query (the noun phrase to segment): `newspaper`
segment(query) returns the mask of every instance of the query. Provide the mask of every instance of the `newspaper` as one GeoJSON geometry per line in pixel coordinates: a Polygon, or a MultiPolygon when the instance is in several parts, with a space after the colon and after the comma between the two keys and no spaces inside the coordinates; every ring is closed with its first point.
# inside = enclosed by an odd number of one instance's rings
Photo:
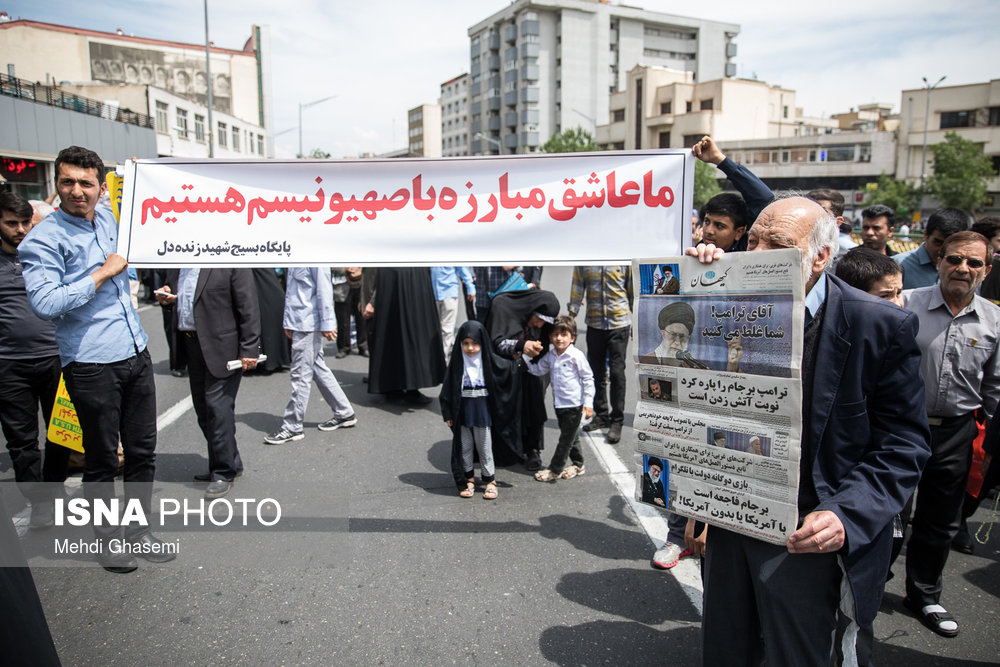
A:
{"type": "Polygon", "coordinates": [[[801,425],[801,369],[804,302],[801,252],[796,249],[729,254],[707,266],[690,257],[634,260],[632,273],[636,280],[636,355],[639,396],[635,412],[637,500],[773,543],[783,544],[796,527],[801,425]]]}

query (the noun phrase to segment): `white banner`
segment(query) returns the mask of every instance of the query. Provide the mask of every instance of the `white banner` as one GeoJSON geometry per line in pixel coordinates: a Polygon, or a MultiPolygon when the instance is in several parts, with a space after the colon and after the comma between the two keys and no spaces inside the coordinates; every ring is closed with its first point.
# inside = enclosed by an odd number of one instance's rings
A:
{"type": "Polygon", "coordinates": [[[474,265],[535,265],[624,263],[653,249],[662,254],[680,253],[690,243],[694,161],[688,149],[473,158],[360,160],[356,161],[239,161],[171,159],[138,160],[125,165],[125,184],[118,251],[135,267],[185,266],[474,265]]]}

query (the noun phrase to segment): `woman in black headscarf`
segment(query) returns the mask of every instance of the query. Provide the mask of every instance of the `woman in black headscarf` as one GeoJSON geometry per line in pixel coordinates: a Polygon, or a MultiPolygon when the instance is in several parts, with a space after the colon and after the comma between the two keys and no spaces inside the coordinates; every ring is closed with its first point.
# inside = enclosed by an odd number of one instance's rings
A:
{"type": "MultiPolygon", "coordinates": [[[[545,290],[527,290],[501,293],[494,298],[491,304],[487,328],[495,351],[502,356],[513,359],[519,359],[526,348],[534,355],[527,363],[537,363],[548,350],[552,322],[559,312],[559,301],[553,293],[545,290]]],[[[527,470],[532,471],[541,469],[541,451],[543,447],[543,427],[547,417],[544,402],[544,383],[542,378],[532,375],[523,367],[521,371],[521,422],[520,427],[521,445],[520,449],[527,457],[527,470]]]]}
{"type": "Polygon", "coordinates": [[[462,390],[464,365],[462,341],[468,338],[479,343],[489,417],[494,460],[503,465],[523,460],[523,454],[519,448],[520,408],[519,376],[516,361],[495,354],[484,326],[476,320],[469,320],[459,327],[451,353],[447,373],[440,394],[440,400],[443,420],[451,423],[453,433],[451,467],[456,485],[461,490],[466,488],[468,477],[462,457],[460,430],[464,423],[461,394],[462,390]]]}

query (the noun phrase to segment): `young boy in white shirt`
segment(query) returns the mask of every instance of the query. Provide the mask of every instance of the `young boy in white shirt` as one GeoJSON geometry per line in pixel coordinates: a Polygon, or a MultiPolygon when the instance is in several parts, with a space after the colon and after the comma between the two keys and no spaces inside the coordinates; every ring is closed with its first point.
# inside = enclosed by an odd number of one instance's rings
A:
{"type": "Polygon", "coordinates": [[[554,322],[550,337],[551,347],[547,354],[536,363],[527,364],[529,372],[535,375],[549,375],[553,394],[553,401],[560,430],[560,437],[549,466],[535,473],[535,480],[543,482],[551,482],[559,478],[570,479],[585,472],[583,456],[579,440],[579,435],[582,417],[593,417],[593,401],[595,394],[594,376],[585,354],[574,346],[577,331],[575,319],[567,316],[557,316],[554,322]],[[565,466],[567,457],[571,460],[571,465],[565,466]]]}

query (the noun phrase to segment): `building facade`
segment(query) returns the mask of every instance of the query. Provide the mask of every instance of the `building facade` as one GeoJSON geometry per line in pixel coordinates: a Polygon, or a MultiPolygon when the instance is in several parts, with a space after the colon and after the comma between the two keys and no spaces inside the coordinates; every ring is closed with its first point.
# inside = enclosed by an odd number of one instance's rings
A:
{"type": "MultiPolygon", "coordinates": [[[[252,158],[272,156],[269,45],[266,29],[254,26],[243,50],[211,47],[210,67],[206,68],[205,45],[180,43],[116,33],[108,33],[26,20],[0,22],[0,56],[20,79],[44,83],[69,93],[105,102],[125,111],[145,114],[154,120],[157,156],[208,157],[210,141],[217,157],[252,158]],[[212,122],[210,127],[207,100],[210,88],[212,96],[212,122]]],[[[122,161],[127,155],[105,155],[105,159],[122,161]]]]}
{"type": "Polygon", "coordinates": [[[409,110],[407,115],[408,121],[408,152],[410,157],[442,157],[442,107],[438,104],[424,104],[409,110]]]}
{"type": "MultiPolygon", "coordinates": [[[[896,177],[917,184],[933,173],[933,165],[929,149],[925,153],[924,146],[944,142],[947,132],[953,132],[982,146],[984,154],[992,160],[995,174],[1000,172],[1000,79],[994,79],[989,82],[957,86],[940,86],[933,89],[928,99],[927,89],[902,90],[896,177]]],[[[995,176],[987,183],[991,200],[985,208],[995,214],[1000,204],[1000,177],[995,176]]]]}
{"type": "Polygon", "coordinates": [[[442,155],[446,157],[469,155],[469,76],[466,72],[441,84],[440,90],[442,155]]]}
{"type": "Polygon", "coordinates": [[[690,72],[694,81],[735,76],[736,37],[740,26],[652,12],[593,0],[517,0],[469,29],[470,43],[469,101],[470,107],[470,154],[533,153],[552,135],[578,126],[592,133],[598,125],[608,124],[609,95],[626,88],[626,72],[641,62],[690,72]]]}

